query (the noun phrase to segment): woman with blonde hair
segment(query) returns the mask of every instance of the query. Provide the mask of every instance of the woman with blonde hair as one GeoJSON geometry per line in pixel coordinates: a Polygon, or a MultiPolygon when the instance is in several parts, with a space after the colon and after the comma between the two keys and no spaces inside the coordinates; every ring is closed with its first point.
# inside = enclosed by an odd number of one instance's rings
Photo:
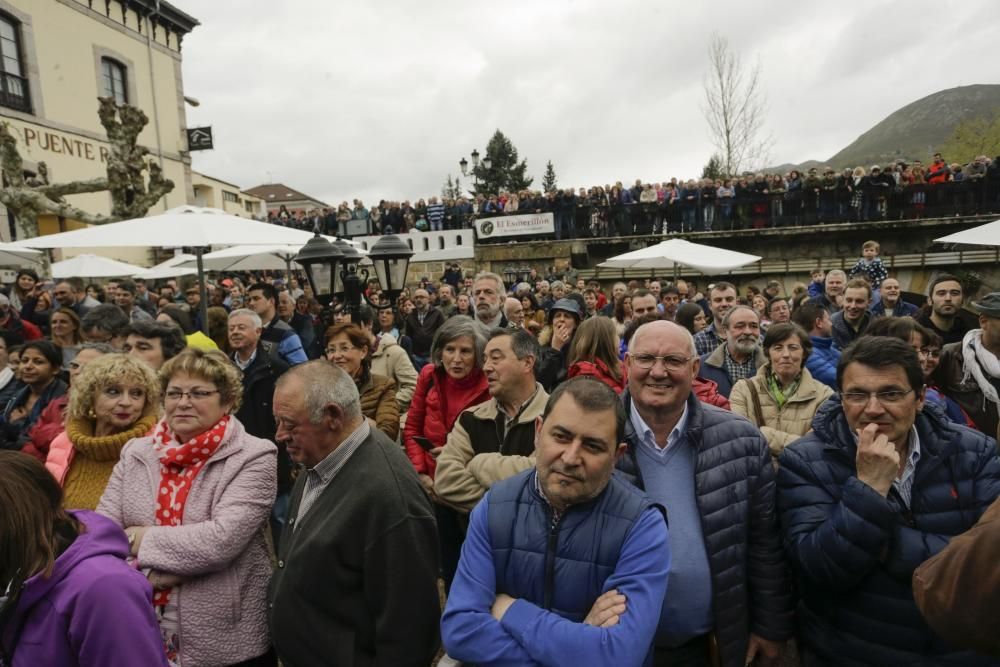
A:
{"type": "Polygon", "coordinates": [[[625,386],[624,368],[618,358],[619,339],[614,322],[608,317],[591,317],[579,325],[572,341],[568,357],[569,368],[567,374],[567,379],[582,375],[593,376],[613,389],[617,394],[621,394],[625,386]]]}
{"type": "Polygon", "coordinates": [[[48,450],[46,466],[63,488],[65,506],[69,508],[95,509],[106,487],[124,446],[133,439],[147,435],[158,420],[160,404],[160,388],[153,371],[144,363],[124,354],[109,354],[88,362],[74,381],[70,396],[65,430],[54,439],[48,450]]]}
{"type": "Polygon", "coordinates": [[[864,209],[865,195],[863,187],[866,180],[866,173],[865,168],[861,166],[856,166],[853,171],[851,179],[848,182],[848,188],[851,194],[850,205],[853,211],[854,219],[860,221],[864,213],[864,209]]]}
{"type": "Polygon", "coordinates": [[[134,439],[125,446],[97,509],[115,522],[127,535],[129,552],[154,586],[153,604],[169,662],[187,667],[243,664],[272,665],[267,625],[266,595],[271,565],[264,533],[277,490],[275,445],[249,434],[234,415],[243,397],[240,370],[220,351],[188,348],[165,363],[158,374],[165,413],[150,435],[134,439]]]}

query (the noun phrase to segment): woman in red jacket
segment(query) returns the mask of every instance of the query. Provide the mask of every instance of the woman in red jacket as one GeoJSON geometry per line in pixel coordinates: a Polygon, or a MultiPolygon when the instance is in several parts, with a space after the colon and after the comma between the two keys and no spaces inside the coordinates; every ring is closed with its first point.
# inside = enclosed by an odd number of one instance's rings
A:
{"type": "Polygon", "coordinates": [[[483,332],[472,318],[454,317],[445,321],[435,334],[430,351],[431,362],[421,370],[408,412],[404,433],[404,446],[426,492],[435,503],[441,552],[441,564],[447,590],[456,571],[463,535],[456,511],[440,502],[435,495],[433,481],[437,457],[443,447],[454,424],[463,410],[489,400],[488,384],[481,367],[485,340],[483,332]]]}

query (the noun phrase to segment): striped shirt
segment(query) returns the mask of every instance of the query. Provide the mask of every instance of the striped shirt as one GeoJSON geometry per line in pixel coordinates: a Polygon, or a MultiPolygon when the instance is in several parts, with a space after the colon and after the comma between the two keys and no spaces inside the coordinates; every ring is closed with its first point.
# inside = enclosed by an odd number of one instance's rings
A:
{"type": "Polygon", "coordinates": [[[909,453],[905,465],[901,474],[897,479],[893,481],[893,486],[902,498],[907,507],[911,506],[912,487],[914,479],[915,470],[921,456],[921,449],[918,435],[915,427],[911,428],[909,453]]]}
{"type": "Polygon", "coordinates": [[[307,477],[295,521],[297,527],[301,522],[311,506],[315,502],[363,441],[369,437],[371,428],[367,420],[363,419],[360,426],[356,429],[329,454],[313,468],[306,470],[307,477]]]}
{"type": "Polygon", "coordinates": [[[443,220],[445,212],[445,206],[439,203],[440,204],[431,204],[426,207],[426,216],[429,223],[433,225],[440,224],[443,220]]]}

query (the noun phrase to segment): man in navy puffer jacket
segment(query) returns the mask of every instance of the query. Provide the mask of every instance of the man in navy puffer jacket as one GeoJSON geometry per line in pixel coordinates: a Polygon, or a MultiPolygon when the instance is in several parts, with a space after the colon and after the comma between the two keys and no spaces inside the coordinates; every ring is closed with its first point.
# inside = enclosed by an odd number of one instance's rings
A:
{"type": "Polygon", "coordinates": [[[881,337],[862,337],[843,353],[837,369],[840,402],[832,398],[817,411],[812,432],[785,448],[779,460],[778,499],[786,550],[799,579],[799,636],[806,665],[990,665],[989,659],[959,650],[934,634],[922,618],[912,597],[911,580],[914,569],[946,546],[950,538],[971,528],[1000,492],[1000,464],[992,438],[949,421],[937,407],[924,401],[923,377],[916,352],[905,342],[881,337]]]}
{"type": "Polygon", "coordinates": [[[655,639],[655,665],[719,664],[723,667],[743,667],[756,657],[775,658],[793,633],[791,592],[775,507],[774,471],[766,441],[758,429],[740,415],[700,402],[692,391],[693,379],[698,376],[699,360],[691,333],[673,322],[655,321],[641,325],[633,336],[626,362],[628,370],[628,389],[621,397],[629,418],[625,430],[626,452],[617,463],[619,471],[633,480],[653,501],[666,505],[670,520],[671,571],[669,575],[667,600],[661,611],[655,639]]]}

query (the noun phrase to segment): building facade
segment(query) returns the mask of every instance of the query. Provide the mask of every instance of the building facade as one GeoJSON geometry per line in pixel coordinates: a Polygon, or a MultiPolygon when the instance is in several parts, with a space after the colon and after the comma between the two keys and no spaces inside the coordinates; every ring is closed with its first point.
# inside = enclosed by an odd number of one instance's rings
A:
{"type": "MultiPolygon", "coordinates": [[[[160,162],[165,177],[173,181],[175,189],[149,210],[152,214],[193,200],[192,177],[187,149],[181,49],[183,38],[198,25],[197,20],[166,3],[155,0],[0,0],[0,121],[8,123],[28,171],[45,161],[52,184],[105,177],[108,142],[98,116],[98,97],[109,97],[142,109],[150,120],[137,141],[150,150],[149,159],[160,162]]],[[[107,192],[68,196],[73,205],[92,213],[110,213],[111,199],[107,192]]],[[[45,216],[39,218],[39,233],[46,234],[80,227],[76,221],[45,216]]],[[[145,257],[147,251],[124,249],[107,254],[133,263],[145,257]]],[[[0,240],[9,240],[18,233],[13,224],[0,224],[0,240]]]]}
{"type": "Polygon", "coordinates": [[[191,171],[192,180],[193,198],[190,202],[197,206],[217,208],[234,215],[261,220],[267,219],[266,202],[259,197],[250,194],[240,189],[237,185],[196,172],[191,171]]]}
{"type": "Polygon", "coordinates": [[[246,189],[248,194],[262,199],[266,204],[265,218],[268,213],[278,214],[283,209],[293,216],[300,212],[307,215],[314,210],[328,208],[328,204],[301,192],[293,189],[283,184],[265,184],[246,189]]]}

